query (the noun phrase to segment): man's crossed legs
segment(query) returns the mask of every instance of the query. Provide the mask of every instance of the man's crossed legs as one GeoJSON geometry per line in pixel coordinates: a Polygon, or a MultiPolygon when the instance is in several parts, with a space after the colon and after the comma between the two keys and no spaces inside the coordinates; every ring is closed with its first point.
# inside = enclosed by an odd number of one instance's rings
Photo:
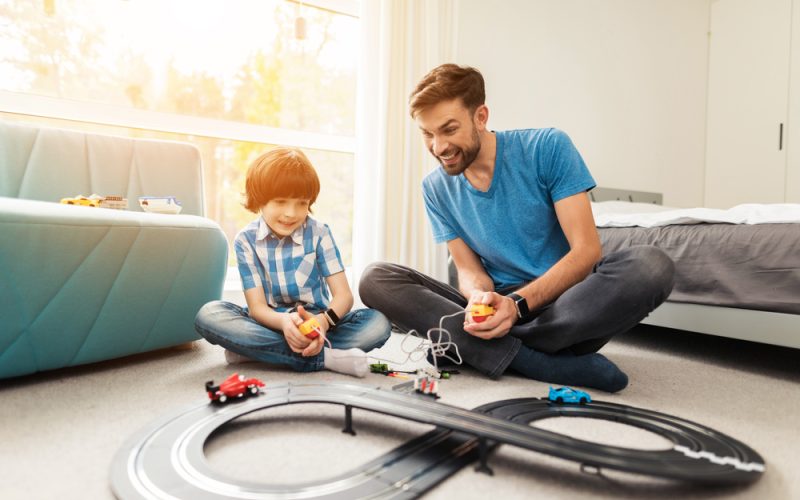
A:
{"type": "MultiPolygon", "coordinates": [[[[490,340],[479,339],[463,331],[463,316],[458,315],[444,320],[443,327],[448,330],[462,358],[466,363],[492,378],[498,378],[509,368],[530,378],[558,384],[592,387],[612,392],[619,391],[627,385],[627,376],[597,351],[615,335],[626,331],[636,325],[667,298],[673,286],[674,264],[664,252],[652,246],[636,246],[607,255],[598,262],[589,276],[566,291],[552,303],[535,311],[512,327],[508,335],[490,340]]],[[[406,331],[413,329],[422,334],[439,323],[441,317],[463,311],[468,302],[457,289],[407,267],[389,263],[374,263],[365,270],[359,286],[359,294],[364,304],[382,312],[397,326],[406,331]]],[[[507,294],[519,287],[510,287],[497,293],[507,294]]]]}

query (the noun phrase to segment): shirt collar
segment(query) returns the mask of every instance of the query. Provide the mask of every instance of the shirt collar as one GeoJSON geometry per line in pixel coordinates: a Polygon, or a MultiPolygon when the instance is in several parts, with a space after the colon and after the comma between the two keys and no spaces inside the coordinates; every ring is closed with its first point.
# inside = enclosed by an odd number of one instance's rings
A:
{"type": "MultiPolygon", "coordinates": [[[[256,235],[256,240],[258,241],[266,239],[270,235],[279,240],[283,238],[276,234],[275,234],[262,217],[258,216],[259,223],[256,235]]],[[[308,217],[300,226],[298,226],[290,236],[293,242],[297,244],[303,244],[303,234],[308,222],[308,217]]]]}

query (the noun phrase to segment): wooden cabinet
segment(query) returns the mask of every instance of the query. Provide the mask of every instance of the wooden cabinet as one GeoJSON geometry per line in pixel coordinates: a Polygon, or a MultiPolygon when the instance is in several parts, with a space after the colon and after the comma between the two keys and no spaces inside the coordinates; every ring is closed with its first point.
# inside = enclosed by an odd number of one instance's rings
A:
{"type": "Polygon", "coordinates": [[[792,58],[790,65],[790,86],[792,90],[789,95],[789,126],[787,130],[786,141],[787,148],[786,197],[785,201],[789,203],[800,203],[800,0],[795,0],[792,11],[792,23],[793,31],[791,52],[792,58]]]}
{"type": "MultiPolygon", "coordinates": [[[[800,188],[788,184],[800,182],[797,163],[800,158],[800,140],[796,137],[800,128],[800,113],[795,109],[800,103],[800,45],[800,23],[792,21],[792,0],[712,0],[710,29],[705,183],[704,205],[724,209],[741,203],[779,203],[798,199],[800,188]],[[794,29],[795,43],[791,36],[794,29]]],[[[795,0],[795,9],[800,11],[800,0],[795,0]]]]}

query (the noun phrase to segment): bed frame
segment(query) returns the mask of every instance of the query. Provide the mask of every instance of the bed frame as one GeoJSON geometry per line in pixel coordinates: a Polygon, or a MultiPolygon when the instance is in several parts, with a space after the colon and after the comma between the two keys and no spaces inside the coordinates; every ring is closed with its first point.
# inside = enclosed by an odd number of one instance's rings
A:
{"type": "MultiPolygon", "coordinates": [[[[794,348],[800,348],[800,315],[735,308],[666,301],[641,322],[641,323],[657,326],[769,344],[794,348]]],[[[590,192],[591,201],[623,201],[661,204],[661,194],[646,192],[604,188],[596,188],[590,192]]]]}
{"type": "Polygon", "coordinates": [[[769,344],[795,348],[800,348],[800,315],[725,307],[673,302],[664,303],[651,313],[642,323],[652,325],[769,344]]]}
{"type": "Polygon", "coordinates": [[[609,201],[620,201],[642,203],[648,203],[661,205],[663,197],[661,193],[638,191],[634,191],[619,189],[596,187],[589,192],[590,200],[594,202],[609,201]]]}

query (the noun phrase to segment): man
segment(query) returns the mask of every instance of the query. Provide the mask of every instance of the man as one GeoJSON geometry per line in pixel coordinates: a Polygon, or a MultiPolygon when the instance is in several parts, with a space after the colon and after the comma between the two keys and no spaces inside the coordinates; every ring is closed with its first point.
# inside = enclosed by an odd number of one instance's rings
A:
{"type": "Polygon", "coordinates": [[[634,247],[603,257],[587,193],[596,185],[581,157],[566,134],[553,128],[496,132],[489,130],[483,77],[477,69],[447,63],[432,70],[420,82],[410,96],[410,112],[421,131],[425,145],[441,165],[423,180],[424,199],[436,242],[446,242],[458,273],[459,290],[406,267],[387,263],[371,264],[362,277],[359,292],[364,303],[384,313],[391,321],[402,328],[424,332],[437,325],[441,317],[466,309],[464,318],[447,318],[444,323],[465,362],[495,379],[509,368],[530,378],[569,385],[581,385],[616,392],[627,386],[627,375],[597,351],[615,335],[633,327],[663,301],[671,292],[674,264],[659,248],[644,246],[634,247]],[[471,304],[488,304],[496,312],[479,323],[469,313],[471,304]]]}

